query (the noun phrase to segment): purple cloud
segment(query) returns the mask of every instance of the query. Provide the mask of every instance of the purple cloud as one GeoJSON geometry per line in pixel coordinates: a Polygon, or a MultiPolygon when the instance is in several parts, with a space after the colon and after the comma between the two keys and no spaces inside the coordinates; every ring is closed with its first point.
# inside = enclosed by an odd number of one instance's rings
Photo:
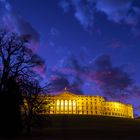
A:
{"type": "Polygon", "coordinates": [[[85,29],[90,29],[94,27],[94,21],[96,20],[94,15],[98,13],[104,13],[106,16],[108,20],[118,23],[122,23],[135,26],[139,23],[140,15],[140,7],[138,7],[135,0],[105,0],[107,1],[101,0],[84,0],[86,1],[80,0],[66,0],[62,3],[60,3],[61,7],[63,8],[65,12],[66,12],[70,11],[65,9],[69,9],[72,7],[74,10],[74,15],[75,17],[85,29]],[[67,3],[67,6],[65,6],[64,7],[64,2],[67,3]]]}
{"type": "Polygon", "coordinates": [[[99,12],[102,12],[107,15],[108,19],[116,22],[119,22],[126,19],[124,18],[127,18],[127,15],[129,11],[131,8],[133,0],[116,0],[118,1],[114,0],[109,0],[103,1],[105,0],[99,0],[98,2],[97,0],[96,7],[99,12]]]}
{"type": "Polygon", "coordinates": [[[11,31],[16,32],[20,34],[25,34],[30,35],[30,45],[33,51],[37,51],[38,47],[39,49],[40,43],[40,36],[39,34],[33,26],[19,15],[15,13],[10,4],[7,0],[0,0],[0,14],[1,18],[0,27],[2,29],[4,28],[11,31]]]}
{"type": "Polygon", "coordinates": [[[117,39],[113,39],[112,41],[111,39],[111,42],[109,46],[110,47],[114,49],[115,49],[123,47],[123,45],[121,41],[117,39]]]}
{"type": "Polygon", "coordinates": [[[61,6],[63,8],[64,12],[68,12],[70,7],[70,3],[66,0],[63,0],[59,1],[59,6],[61,6]]]}
{"type": "MultiPolygon", "coordinates": [[[[94,86],[92,87],[99,87],[103,94],[105,95],[116,99],[121,97],[122,99],[126,96],[123,95],[127,93],[121,91],[126,91],[127,88],[133,84],[133,79],[132,81],[131,76],[120,67],[114,67],[112,64],[110,56],[106,55],[102,55],[100,56],[95,58],[94,60],[87,64],[81,65],[78,60],[73,57],[71,57],[65,61],[62,62],[64,63],[60,65],[62,66],[56,66],[52,71],[52,75],[58,76],[62,78],[65,78],[68,82],[69,80],[70,85],[73,85],[73,88],[79,87],[77,88],[81,91],[85,85],[87,83],[91,83],[89,84],[94,86]]],[[[95,88],[94,91],[95,93],[95,88]]]]}
{"type": "Polygon", "coordinates": [[[60,4],[61,7],[63,8],[64,12],[68,12],[71,6],[72,7],[73,7],[74,12],[74,16],[80,23],[85,29],[91,29],[93,27],[94,23],[94,11],[95,7],[94,2],[93,0],[89,1],[85,1],[85,2],[81,0],[62,0],[60,4]],[[67,2],[67,6],[63,6],[66,5],[67,2]]]}
{"type": "Polygon", "coordinates": [[[46,65],[44,64],[37,66],[34,67],[34,71],[38,74],[44,79],[46,79],[46,65]]]}
{"type": "MultiPolygon", "coordinates": [[[[40,35],[37,31],[29,22],[24,19],[19,15],[15,13],[10,4],[7,0],[0,0],[0,14],[1,18],[0,27],[1,29],[5,29],[11,31],[11,32],[15,32],[21,35],[25,35],[29,38],[30,42],[29,43],[29,47],[33,50],[31,51],[36,52],[40,46],[40,35]]],[[[34,68],[34,71],[39,74],[40,74],[40,75],[44,80],[46,77],[46,67],[44,63],[43,64],[38,66],[34,68]]]]}
{"type": "Polygon", "coordinates": [[[91,80],[95,81],[98,86],[102,89],[103,93],[107,95],[108,96],[116,98],[116,97],[118,98],[123,95],[121,91],[122,91],[126,89],[130,86],[131,86],[133,82],[130,75],[126,72],[120,67],[115,67],[112,65],[111,58],[107,55],[102,55],[98,57],[87,66],[87,74],[91,79],[91,80]]]}

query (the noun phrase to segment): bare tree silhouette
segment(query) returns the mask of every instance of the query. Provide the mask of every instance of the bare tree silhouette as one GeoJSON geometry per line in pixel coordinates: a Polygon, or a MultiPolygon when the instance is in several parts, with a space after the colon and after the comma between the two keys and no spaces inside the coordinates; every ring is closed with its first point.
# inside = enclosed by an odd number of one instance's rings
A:
{"type": "MultiPolygon", "coordinates": [[[[0,134],[2,135],[15,134],[19,133],[22,127],[21,114],[21,107],[23,104],[24,97],[22,94],[24,90],[23,89],[23,81],[28,81],[28,79],[30,79],[34,77],[37,77],[37,74],[32,69],[36,66],[40,66],[44,64],[44,61],[37,55],[33,53],[31,49],[28,48],[30,41],[29,43],[30,36],[26,35],[19,36],[18,34],[4,30],[0,31],[0,108],[1,112],[0,119],[0,134]]],[[[34,86],[30,87],[26,82],[26,85],[28,85],[30,89],[31,94],[35,94],[35,93],[39,92],[40,88],[37,87],[39,85],[36,85],[36,88],[39,88],[35,90],[35,86],[34,86]]],[[[35,97],[34,100],[36,99],[35,97]]]]}
{"type": "Polygon", "coordinates": [[[48,111],[49,111],[49,99],[45,93],[45,89],[39,85],[39,82],[37,80],[33,81],[32,82],[33,78],[30,82],[30,80],[23,81],[22,86],[22,90],[23,94],[22,95],[24,99],[24,103],[22,107],[22,111],[24,118],[25,126],[26,130],[26,134],[29,135],[31,133],[31,129],[33,125],[34,121],[35,121],[37,116],[45,113],[48,111]]]}

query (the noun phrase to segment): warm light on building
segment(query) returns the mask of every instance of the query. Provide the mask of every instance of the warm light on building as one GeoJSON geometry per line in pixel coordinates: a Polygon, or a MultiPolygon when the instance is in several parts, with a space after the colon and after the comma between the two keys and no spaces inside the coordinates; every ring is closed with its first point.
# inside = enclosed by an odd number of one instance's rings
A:
{"type": "Polygon", "coordinates": [[[110,116],[128,118],[133,118],[133,109],[132,105],[128,104],[124,104],[119,102],[112,102],[106,101],[104,97],[100,96],[96,96],[78,95],[74,94],[69,92],[65,90],[63,93],[56,95],[49,96],[51,104],[49,112],[49,114],[73,114],[90,115],[97,115],[110,116]]]}

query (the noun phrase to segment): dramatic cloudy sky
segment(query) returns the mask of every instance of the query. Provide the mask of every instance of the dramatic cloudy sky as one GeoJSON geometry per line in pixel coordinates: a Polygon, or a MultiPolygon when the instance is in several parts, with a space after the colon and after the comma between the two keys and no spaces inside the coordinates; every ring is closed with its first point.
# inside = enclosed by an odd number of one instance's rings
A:
{"type": "Polygon", "coordinates": [[[32,34],[31,43],[32,50],[40,55],[46,62],[46,66],[35,69],[42,75],[42,83],[47,84],[49,92],[57,92],[63,90],[66,85],[69,90],[75,93],[80,94],[102,95],[112,100],[122,101],[128,103],[132,103],[135,108],[135,114],[140,114],[140,103],[138,99],[140,96],[140,22],[140,0],[0,0],[0,28],[7,28],[20,34],[32,34]]]}

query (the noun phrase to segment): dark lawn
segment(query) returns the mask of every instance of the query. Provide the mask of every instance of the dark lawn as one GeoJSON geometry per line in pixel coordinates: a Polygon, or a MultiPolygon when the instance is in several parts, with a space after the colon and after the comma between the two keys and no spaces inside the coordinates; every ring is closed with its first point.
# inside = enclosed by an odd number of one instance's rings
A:
{"type": "Polygon", "coordinates": [[[140,119],[131,119],[117,118],[111,117],[91,116],[86,116],[80,115],[82,116],[70,115],[52,115],[54,116],[50,116],[51,123],[48,123],[45,116],[41,117],[41,122],[37,124],[39,125],[33,127],[32,133],[30,137],[26,137],[24,136],[21,138],[16,138],[16,140],[18,139],[22,140],[24,139],[31,140],[29,139],[36,140],[140,140],[140,119]]]}

